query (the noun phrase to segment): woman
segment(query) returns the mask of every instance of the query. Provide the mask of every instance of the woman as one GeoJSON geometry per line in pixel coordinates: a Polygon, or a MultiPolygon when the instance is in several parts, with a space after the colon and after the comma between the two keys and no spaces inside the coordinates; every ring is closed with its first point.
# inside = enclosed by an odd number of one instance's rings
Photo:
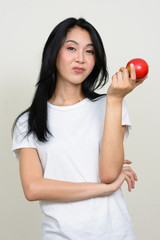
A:
{"type": "Polygon", "coordinates": [[[42,240],[58,240],[62,239],[79,240],[102,240],[106,239],[113,240],[131,240],[135,239],[130,218],[120,188],[124,181],[127,182],[129,192],[134,187],[137,176],[129,166],[123,166],[124,163],[131,164],[129,160],[124,160],[123,140],[127,137],[130,126],[130,122],[124,97],[143,81],[137,83],[134,65],[131,65],[131,78],[129,78],[128,70],[123,67],[112,77],[112,82],[108,89],[107,94],[99,94],[94,91],[105,85],[109,74],[106,69],[106,57],[102,41],[96,29],[84,19],[68,18],[57,25],[50,35],[44,48],[42,63],[37,89],[31,106],[16,119],[14,126],[13,143],[12,150],[19,162],[21,179],[25,196],[30,202],[39,200],[43,215],[42,240]]]}

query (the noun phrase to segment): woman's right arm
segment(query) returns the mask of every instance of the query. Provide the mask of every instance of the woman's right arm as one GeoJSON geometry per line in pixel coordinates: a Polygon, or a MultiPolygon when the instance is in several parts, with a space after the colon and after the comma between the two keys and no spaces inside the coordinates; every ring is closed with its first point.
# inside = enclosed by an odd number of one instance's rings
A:
{"type": "Polygon", "coordinates": [[[100,196],[104,196],[109,195],[118,189],[122,184],[126,180],[128,184],[130,191],[133,186],[133,170],[127,170],[126,174],[121,173],[120,177],[113,183],[109,184],[102,183],[80,182],[71,182],[61,181],[44,178],[43,177],[42,167],[40,161],[37,150],[33,148],[22,148],[19,150],[20,158],[20,163],[19,161],[21,181],[23,189],[26,199],[30,201],[43,200],[49,200],[61,202],[72,201],[82,200],[100,196]]]}

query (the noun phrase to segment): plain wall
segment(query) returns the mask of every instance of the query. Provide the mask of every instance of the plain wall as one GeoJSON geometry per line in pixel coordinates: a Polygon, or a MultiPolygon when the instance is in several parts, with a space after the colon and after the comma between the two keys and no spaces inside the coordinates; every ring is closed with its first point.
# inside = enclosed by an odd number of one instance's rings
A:
{"type": "Polygon", "coordinates": [[[134,190],[129,194],[126,183],[122,186],[123,191],[133,223],[136,235],[138,240],[160,240],[160,234],[159,220],[160,210],[160,193],[159,189],[160,155],[160,103],[159,99],[160,83],[159,71],[160,35],[159,29],[160,17],[159,11],[160,7],[160,2],[157,0],[136,0],[132,1],[128,0],[87,0],[76,1],[70,0],[60,0],[56,1],[50,0],[9,0],[0,0],[0,7],[0,108],[0,113],[1,119],[0,130],[1,134],[0,141],[1,150],[0,187],[0,239],[4,240],[8,240],[12,239],[17,240],[40,239],[41,215],[38,202],[28,202],[24,197],[20,181],[18,163],[14,158],[11,152],[11,127],[16,116],[26,108],[28,107],[32,99],[38,77],[41,61],[41,55],[45,42],[53,28],[61,21],[69,17],[83,17],[94,25],[99,32],[103,40],[107,56],[110,79],[108,84],[98,92],[106,93],[113,74],[118,71],[121,66],[125,66],[130,59],[139,57],[145,59],[149,65],[149,76],[146,81],[126,97],[127,104],[131,120],[133,125],[132,132],[125,145],[125,151],[126,159],[133,161],[132,166],[137,174],[139,179],[134,190]]]}

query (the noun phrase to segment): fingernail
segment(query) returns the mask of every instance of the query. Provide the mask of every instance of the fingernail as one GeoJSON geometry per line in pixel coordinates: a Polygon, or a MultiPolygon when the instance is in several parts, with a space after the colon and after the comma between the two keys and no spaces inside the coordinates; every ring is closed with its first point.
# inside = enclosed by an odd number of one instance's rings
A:
{"type": "Polygon", "coordinates": [[[131,62],[130,67],[134,67],[134,64],[132,63],[131,62]]]}

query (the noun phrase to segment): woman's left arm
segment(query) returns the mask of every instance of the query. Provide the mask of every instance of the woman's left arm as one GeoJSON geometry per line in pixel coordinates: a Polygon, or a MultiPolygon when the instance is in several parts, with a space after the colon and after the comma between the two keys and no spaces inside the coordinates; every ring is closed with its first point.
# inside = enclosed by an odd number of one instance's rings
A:
{"type": "Polygon", "coordinates": [[[112,183],[117,179],[121,172],[123,167],[124,159],[124,149],[123,142],[125,130],[125,126],[122,126],[122,102],[124,97],[129,93],[136,87],[142,83],[145,79],[142,81],[136,81],[136,75],[134,65],[130,64],[131,74],[131,78],[129,78],[129,71],[125,68],[121,68],[120,71],[115,74],[112,78],[112,82],[107,92],[106,111],[104,125],[102,140],[100,152],[99,163],[99,176],[102,182],[107,183],[112,183]]]}
{"type": "Polygon", "coordinates": [[[120,173],[121,173],[124,161],[124,151],[123,140],[126,126],[122,126],[121,124],[122,120],[122,101],[117,101],[117,102],[107,97],[106,109],[105,122],[103,132],[102,142],[100,151],[99,166],[99,174],[101,181],[108,184],[113,182],[116,180],[120,173]]]}

